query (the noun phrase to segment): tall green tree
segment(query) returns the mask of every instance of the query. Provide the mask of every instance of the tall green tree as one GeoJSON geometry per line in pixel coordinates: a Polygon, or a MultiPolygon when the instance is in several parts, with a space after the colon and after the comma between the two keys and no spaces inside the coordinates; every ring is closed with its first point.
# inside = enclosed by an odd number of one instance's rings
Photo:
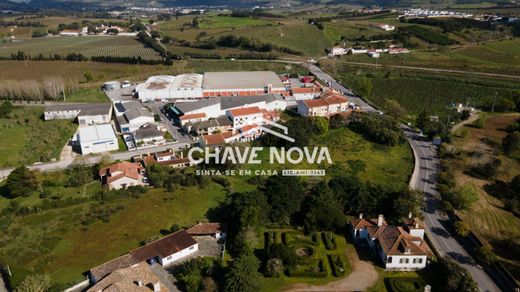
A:
{"type": "Polygon", "coordinates": [[[416,120],[416,127],[422,130],[425,128],[429,121],[428,116],[426,110],[423,110],[418,116],[416,120]]]}
{"type": "Polygon", "coordinates": [[[247,251],[242,253],[239,257],[234,260],[229,271],[226,276],[226,291],[232,291],[249,292],[258,291],[261,287],[261,281],[262,275],[258,271],[260,264],[259,260],[255,256],[252,251],[247,251]]]}
{"type": "Polygon", "coordinates": [[[6,181],[6,187],[8,191],[8,197],[13,198],[21,196],[29,196],[38,188],[39,184],[38,179],[35,173],[24,166],[20,166],[12,171],[9,175],[6,181]]]}
{"type": "Polygon", "coordinates": [[[304,189],[299,178],[286,176],[272,176],[267,179],[264,188],[264,193],[270,206],[270,217],[271,221],[289,224],[290,217],[295,213],[299,211],[304,197],[304,189]]]}
{"type": "Polygon", "coordinates": [[[320,230],[336,230],[342,228],[345,224],[345,217],[340,204],[335,198],[331,190],[324,182],[321,182],[312,189],[311,195],[306,196],[302,209],[302,213],[304,214],[304,223],[307,229],[311,231],[320,230]]]}

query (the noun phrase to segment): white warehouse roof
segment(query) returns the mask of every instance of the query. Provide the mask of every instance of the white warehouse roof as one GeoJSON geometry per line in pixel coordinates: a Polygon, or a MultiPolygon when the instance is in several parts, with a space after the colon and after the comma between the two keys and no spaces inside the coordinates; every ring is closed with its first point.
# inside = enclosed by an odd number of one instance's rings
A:
{"type": "Polygon", "coordinates": [[[224,89],[254,89],[263,88],[270,85],[274,88],[283,88],[285,87],[278,75],[271,71],[241,71],[237,72],[208,72],[204,73],[203,88],[204,90],[213,89],[217,90],[224,89]]]}
{"type": "Polygon", "coordinates": [[[80,127],[78,135],[80,143],[91,142],[106,140],[111,140],[117,138],[111,125],[112,124],[103,124],[101,125],[92,126],[84,127],[80,127]]]}
{"type": "Polygon", "coordinates": [[[190,73],[188,74],[183,74],[176,76],[174,81],[173,82],[172,87],[175,88],[183,88],[198,89],[202,88],[203,76],[204,75],[198,74],[190,73]]]}
{"type": "Polygon", "coordinates": [[[153,76],[149,77],[145,83],[140,84],[136,90],[139,91],[144,89],[145,90],[169,90],[175,80],[175,76],[164,75],[160,75],[158,76],[153,76]]]}

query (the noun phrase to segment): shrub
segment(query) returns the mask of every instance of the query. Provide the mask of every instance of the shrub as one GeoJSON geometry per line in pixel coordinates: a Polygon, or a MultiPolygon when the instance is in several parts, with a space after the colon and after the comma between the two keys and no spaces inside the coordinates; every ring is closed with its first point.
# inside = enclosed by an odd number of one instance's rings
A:
{"type": "Polygon", "coordinates": [[[389,289],[387,289],[391,292],[404,292],[423,291],[425,286],[425,283],[419,278],[413,278],[397,277],[395,278],[386,278],[385,281],[388,285],[389,289]]]}
{"type": "Polygon", "coordinates": [[[323,260],[319,260],[310,262],[309,264],[304,266],[302,265],[295,266],[288,269],[287,272],[290,277],[303,277],[322,278],[327,277],[327,270],[325,265],[324,264],[323,260]]]}
{"type": "Polygon", "coordinates": [[[336,277],[337,277],[341,276],[345,274],[345,267],[344,262],[341,256],[335,255],[328,255],[327,257],[332,270],[333,275],[336,277]]]}
{"type": "Polygon", "coordinates": [[[336,243],[334,235],[332,232],[323,232],[322,234],[322,238],[324,243],[327,250],[333,250],[337,248],[336,243]]]}

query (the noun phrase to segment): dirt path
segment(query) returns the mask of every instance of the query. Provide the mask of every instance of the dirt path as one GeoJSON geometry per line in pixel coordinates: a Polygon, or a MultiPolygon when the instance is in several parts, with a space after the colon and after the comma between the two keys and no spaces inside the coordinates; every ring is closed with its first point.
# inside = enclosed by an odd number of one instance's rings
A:
{"type": "Polygon", "coordinates": [[[457,124],[452,127],[451,132],[453,133],[463,126],[469,124],[473,123],[473,122],[479,118],[479,113],[473,113],[468,119],[457,124]]]}
{"type": "Polygon", "coordinates": [[[292,285],[284,291],[290,292],[313,291],[366,291],[375,284],[379,277],[377,272],[370,262],[360,260],[355,251],[347,254],[349,260],[353,267],[351,274],[344,278],[324,285],[317,286],[301,283],[292,285]]]}

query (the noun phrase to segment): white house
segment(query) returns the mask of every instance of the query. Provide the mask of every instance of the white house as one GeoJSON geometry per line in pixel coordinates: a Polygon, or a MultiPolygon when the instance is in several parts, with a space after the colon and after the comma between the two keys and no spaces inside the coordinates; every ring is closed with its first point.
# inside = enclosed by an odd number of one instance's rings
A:
{"type": "Polygon", "coordinates": [[[403,218],[403,226],[388,226],[384,220],[383,215],[379,215],[378,219],[364,219],[361,213],[359,219],[351,220],[352,235],[354,240],[358,241],[362,240],[367,242],[370,247],[374,249],[378,257],[385,268],[391,270],[415,270],[424,268],[427,263],[427,258],[433,256],[424,238],[425,225],[417,219],[412,217],[411,212],[407,218],[403,218]]]}
{"type": "Polygon", "coordinates": [[[142,168],[140,164],[128,162],[124,161],[99,170],[99,175],[101,180],[103,184],[108,186],[109,190],[116,189],[120,189],[125,188],[131,186],[143,185],[141,172],[142,168]]]}
{"type": "Polygon", "coordinates": [[[199,246],[196,240],[183,229],[148,244],[132,251],[129,253],[138,261],[146,261],[150,263],[159,263],[163,266],[167,266],[177,261],[198,251],[199,246]]]}
{"type": "Polygon", "coordinates": [[[263,115],[262,110],[258,107],[244,107],[246,108],[231,109],[226,113],[233,122],[233,128],[237,129],[247,125],[260,124],[262,123],[263,115]]]}
{"type": "Polygon", "coordinates": [[[313,87],[295,87],[291,89],[292,95],[297,101],[302,100],[311,100],[321,95],[322,92],[320,87],[316,86],[311,86],[313,87]]]}
{"type": "Polygon", "coordinates": [[[377,24],[376,26],[381,29],[387,31],[391,31],[395,30],[395,26],[387,24],[381,23],[383,24],[377,24]]]}
{"type": "Polygon", "coordinates": [[[111,151],[118,149],[118,143],[117,138],[113,129],[109,123],[100,125],[80,127],[77,136],[76,140],[79,144],[81,150],[81,154],[84,155],[92,153],[99,153],[111,151]]]}
{"type": "Polygon", "coordinates": [[[150,264],[158,263],[165,267],[172,264],[179,260],[195,253],[198,251],[198,244],[196,240],[183,229],[166,236],[133,250],[126,254],[112,260],[90,269],[89,274],[90,283],[97,283],[118,269],[122,269],[130,267],[142,262],[146,262],[150,264]]]}
{"type": "Polygon", "coordinates": [[[321,98],[312,100],[304,100],[298,102],[298,113],[303,116],[322,116],[327,117],[344,112],[347,112],[348,108],[348,99],[343,96],[331,91],[323,94],[321,98]]]}
{"type": "Polygon", "coordinates": [[[117,119],[121,132],[125,133],[134,132],[143,126],[147,124],[154,123],[155,121],[154,116],[149,110],[145,108],[140,108],[138,107],[127,111],[121,116],[117,117],[117,119]]]}
{"type": "Polygon", "coordinates": [[[134,134],[134,141],[138,148],[141,147],[163,145],[166,141],[164,137],[164,132],[160,131],[156,126],[151,125],[147,125],[143,127],[136,130],[134,134]]]}

